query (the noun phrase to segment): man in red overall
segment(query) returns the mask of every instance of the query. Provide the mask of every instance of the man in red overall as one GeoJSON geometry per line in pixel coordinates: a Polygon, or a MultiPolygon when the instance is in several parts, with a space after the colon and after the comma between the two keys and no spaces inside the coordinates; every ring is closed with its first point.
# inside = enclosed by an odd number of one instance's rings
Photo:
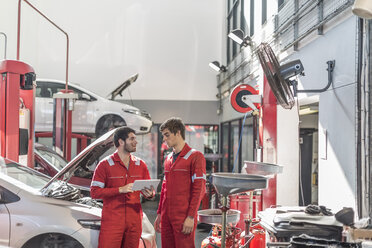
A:
{"type": "Polygon", "coordinates": [[[164,178],[162,186],[160,201],[157,213],[158,214],[154,224],[157,231],[161,233],[161,238],[162,248],[195,248],[195,232],[197,221],[197,213],[201,200],[205,194],[206,172],[206,164],[205,159],[202,153],[190,148],[185,141],[185,127],[181,119],[177,118],[170,118],[163,123],[160,127],[163,137],[168,146],[173,148],[173,152],[166,158],[164,165],[164,178]]]}
{"type": "MultiPolygon", "coordinates": [[[[138,248],[142,230],[142,210],[140,202],[140,191],[132,191],[133,181],[141,179],[150,179],[149,172],[145,163],[140,159],[130,154],[131,152],[135,152],[137,143],[135,131],[128,127],[121,127],[116,130],[114,134],[114,143],[117,149],[116,152],[102,160],[95,169],[91,185],[91,197],[97,199],[103,199],[103,204],[100,233],[99,238],[99,248],[138,248]]],[[[150,198],[154,196],[154,189],[146,189],[141,191],[145,197],[150,198]]]]}

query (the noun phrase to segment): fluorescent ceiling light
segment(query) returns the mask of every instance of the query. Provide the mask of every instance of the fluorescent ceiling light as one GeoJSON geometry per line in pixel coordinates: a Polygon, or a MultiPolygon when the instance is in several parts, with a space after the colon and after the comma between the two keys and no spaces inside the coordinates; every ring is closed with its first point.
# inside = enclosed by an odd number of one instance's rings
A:
{"type": "Polygon", "coordinates": [[[310,107],[306,107],[299,110],[299,115],[307,115],[311,114],[318,113],[319,109],[318,106],[308,106],[310,107]]]}

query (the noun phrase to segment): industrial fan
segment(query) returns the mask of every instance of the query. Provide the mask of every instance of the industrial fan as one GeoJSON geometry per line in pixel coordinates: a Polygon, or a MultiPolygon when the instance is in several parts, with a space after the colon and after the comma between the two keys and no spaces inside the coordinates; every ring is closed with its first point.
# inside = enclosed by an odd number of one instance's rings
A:
{"type": "Polygon", "coordinates": [[[281,66],[280,65],[273,51],[270,46],[266,43],[261,43],[257,49],[257,55],[259,59],[265,75],[274,94],[278,102],[283,108],[287,109],[291,109],[295,104],[294,95],[290,87],[293,83],[290,78],[299,74],[303,73],[304,68],[300,60],[292,61],[281,66]]]}

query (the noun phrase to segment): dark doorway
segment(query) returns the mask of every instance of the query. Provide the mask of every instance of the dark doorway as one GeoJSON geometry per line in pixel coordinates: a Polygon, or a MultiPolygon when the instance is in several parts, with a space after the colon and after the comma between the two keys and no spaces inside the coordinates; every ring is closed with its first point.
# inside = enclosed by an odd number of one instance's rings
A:
{"type": "Polygon", "coordinates": [[[300,131],[300,160],[301,162],[300,166],[300,170],[299,199],[299,206],[306,206],[312,203],[312,183],[315,183],[312,181],[313,177],[312,167],[313,157],[313,134],[317,130],[313,128],[301,128],[300,131]]]}

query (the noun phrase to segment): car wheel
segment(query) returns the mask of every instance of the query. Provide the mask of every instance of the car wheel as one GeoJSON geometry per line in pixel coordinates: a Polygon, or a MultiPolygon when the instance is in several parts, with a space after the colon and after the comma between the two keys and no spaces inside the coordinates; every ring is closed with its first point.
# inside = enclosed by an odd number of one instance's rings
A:
{"type": "Polygon", "coordinates": [[[69,236],[63,234],[55,233],[50,233],[46,234],[35,237],[24,245],[22,248],[32,248],[36,247],[45,248],[83,248],[83,246],[76,240],[69,236]]]}
{"type": "Polygon", "coordinates": [[[126,124],[124,120],[119,116],[113,115],[109,115],[102,117],[98,122],[96,126],[96,138],[100,137],[101,136],[110,130],[121,126],[125,126],[126,124]]]}
{"type": "Polygon", "coordinates": [[[49,234],[45,236],[45,238],[41,241],[40,246],[42,248],[56,248],[54,247],[63,248],[70,248],[79,247],[83,248],[81,244],[76,240],[68,236],[61,234],[49,234]]]}

